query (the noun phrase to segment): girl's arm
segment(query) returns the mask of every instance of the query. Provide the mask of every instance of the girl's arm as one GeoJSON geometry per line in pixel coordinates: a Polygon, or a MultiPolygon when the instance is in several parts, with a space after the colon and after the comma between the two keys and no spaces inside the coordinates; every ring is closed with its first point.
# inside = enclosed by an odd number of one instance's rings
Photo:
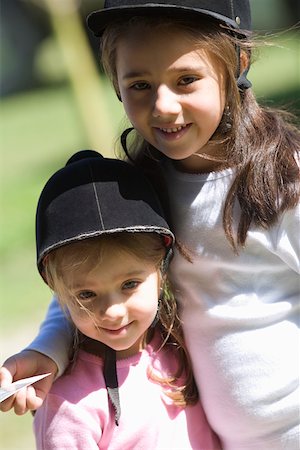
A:
{"type": "Polygon", "coordinates": [[[41,326],[38,335],[25,350],[33,350],[49,357],[56,363],[57,369],[57,377],[61,375],[65,370],[69,362],[70,348],[72,344],[73,328],[71,323],[66,316],[66,315],[62,310],[56,298],[54,296],[47,311],[46,317],[41,326]]]}
{"type": "Polygon", "coordinates": [[[56,299],[53,298],[48,310],[47,315],[40,328],[39,334],[29,346],[21,352],[7,359],[0,370],[0,386],[6,386],[14,381],[36,375],[51,372],[52,376],[47,377],[34,384],[34,385],[20,391],[15,395],[0,404],[0,410],[4,412],[14,408],[16,414],[20,415],[30,410],[34,410],[41,406],[45,397],[49,391],[55,378],[63,373],[69,362],[69,352],[72,339],[72,326],[62,311],[56,299]]]}

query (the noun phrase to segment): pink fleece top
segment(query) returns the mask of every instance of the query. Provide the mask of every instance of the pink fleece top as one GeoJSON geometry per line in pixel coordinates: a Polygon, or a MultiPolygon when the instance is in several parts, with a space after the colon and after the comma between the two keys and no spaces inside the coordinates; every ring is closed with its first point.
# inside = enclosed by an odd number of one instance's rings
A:
{"type": "Polygon", "coordinates": [[[164,349],[156,353],[150,344],[142,352],[132,357],[117,361],[117,369],[121,410],[119,426],[115,425],[113,412],[108,397],[103,376],[103,362],[101,358],[80,350],[73,370],[60,377],[53,385],[41,408],[37,410],[34,419],[34,428],[37,450],[93,449],[126,450],[140,449],[145,450],[160,450],[190,449],[213,450],[220,448],[208,424],[200,403],[185,408],[177,407],[162,391],[161,385],[150,380],[148,374],[149,365],[154,366],[155,370],[165,374],[174,368],[175,361],[171,352],[164,349]]]}

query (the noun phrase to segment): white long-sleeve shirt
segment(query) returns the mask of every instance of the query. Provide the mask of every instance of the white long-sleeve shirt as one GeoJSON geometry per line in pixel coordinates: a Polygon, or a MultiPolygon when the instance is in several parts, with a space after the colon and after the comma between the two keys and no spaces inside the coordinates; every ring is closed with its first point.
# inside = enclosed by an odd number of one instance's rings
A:
{"type": "Polygon", "coordinates": [[[299,419],[299,370],[300,342],[299,337],[300,287],[299,267],[300,253],[300,208],[286,212],[278,223],[268,231],[251,227],[245,246],[238,255],[234,254],[225,236],[222,223],[222,209],[233,175],[232,170],[200,175],[196,175],[179,172],[168,166],[167,175],[176,238],[192,250],[192,264],[177,254],[171,265],[171,272],[180,306],[186,342],[193,362],[194,373],[208,419],[212,427],[222,439],[224,449],[237,450],[300,450],[299,419]]]}
{"type": "MultiPolygon", "coordinates": [[[[166,169],[166,174],[177,239],[192,250],[193,264],[176,254],[170,268],[180,308],[186,340],[191,356],[202,403],[211,426],[221,438],[224,450],[299,450],[299,366],[300,344],[299,340],[300,286],[299,269],[300,251],[299,229],[300,221],[300,207],[285,213],[276,225],[269,230],[250,229],[245,246],[238,255],[234,254],[224,234],[222,223],[222,209],[233,175],[231,170],[201,175],[196,175],[178,172],[170,165],[166,169]]],[[[49,318],[43,324],[39,340],[32,343],[30,348],[46,354],[54,359],[62,371],[65,365],[68,342],[64,326],[58,317],[58,304],[52,303],[49,318]],[[53,334],[60,345],[53,344],[53,334]]]]}

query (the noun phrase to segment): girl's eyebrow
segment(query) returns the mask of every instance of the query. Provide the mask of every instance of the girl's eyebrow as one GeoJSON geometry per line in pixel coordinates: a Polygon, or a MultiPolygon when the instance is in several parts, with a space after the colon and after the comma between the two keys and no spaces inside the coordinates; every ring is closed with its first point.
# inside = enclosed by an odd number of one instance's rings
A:
{"type": "MultiPolygon", "coordinates": [[[[185,66],[179,67],[181,66],[177,67],[173,67],[168,69],[167,72],[174,73],[179,73],[177,72],[184,73],[188,73],[203,72],[201,71],[208,69],[204,66],[185,66]]],[[[147,76],[151,76],[151,73],[147,71],[130,71],[132,72],[125,73],[123,77],[121,78],[124,80],[141,77],[147,76]]]]}
{"type": "MultiPolygon", "coordinates": [[[[123,272],[115,275],[115,281],[120,280],[127,278],[142,276],[146,273],[146,270],[142,269],[138,269],[136,270],[132,270],[127,272],[123,272]]],[[[89,281],[78,281],[74,284],[72,284],[72,288],[78,290],[83,289],[92,290],[96,287],[89,281]]]]}
{"type": "Polygon", "coordinates": [[[146,273],[146,270],[140,269],[136,270],[134,270],[120,274],[120,277],[121,279],[124,275],[125,279],[127,277],[131,278],[130,277],[138,276],[142,275],[146,273]]]}
{"type": "Polygon", "coordinates": [[[171,72],[178,72],[191,73],[203,71],[203,70],[207,68],[204,66],[200,66],[197,65],[193,66],[182,66],[171,68],[168,70],[171,72]]]}
{"type": "Polygon", "coordinates": [[[133,71],[131,72],[125,73],[123,77],[121,78],[124,80],[134,78],[145,76],[149,76],[150,74],[150,72],[144,71],[133,71]]]}

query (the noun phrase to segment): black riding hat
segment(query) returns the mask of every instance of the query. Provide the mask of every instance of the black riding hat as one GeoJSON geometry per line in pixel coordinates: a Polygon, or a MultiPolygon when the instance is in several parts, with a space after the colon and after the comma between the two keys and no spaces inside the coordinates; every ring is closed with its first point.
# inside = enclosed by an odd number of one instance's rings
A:
{"type": "Polygon", "coordinates": [[[123,19],[135,16],[150,15],[154,15],[158,17],[162,15],[167,15],[171,17],[184,18],[191,18],[195,19],[202,16],[208,16],[234,29],[251,30],[251,17],[249,0],[172,0],[164,0],[153,2],[138,0],[105,0],[103,10],[94,11],[90,14],[87,19],[88,26],[96,36],[101,36],[105,28],[116,20],[123,19]]]}
{"type": "Polygon", "coordinates": [[[171,256],[174,237],[165,219],[158,199],[151,185],[139,170],[128,163],[120,160],[105,158],[95,151],[85,150],[74,154],[68,161],[65,167],[56,172],[47,182],[39,198],[36,215],[36,237],[37,263],[39,271],[42,275],[43,269],[43,260],[48,253],[54,249],[70,243],[93,237],[120,232],[154,232],[163,236],[166,247],[166,264],[171,256]]]}
{"type": "MultiPolygon", "coordinates": [[[[101,36],[107,26],[119,20],[127,20],[132,17],[150,15],[157,17],[163,16],[184,19],[194,19],[208,17],[228,27],[231,31],[236,29],[238,38],[248,36],[251,26],[251,14],[249,0],[167,0],[163,0],[156,2],[151,2],[140,0],[105,0],[103,9],[92,12],[87,18],[87,24],[95,36],[101,36]]],[[[251,87],[251,83],[247,78],[249,67],[242,73],[237,70],[237,84],[240,90],[243,91],[251,87]]],[[[238,62],[240,58],[240,51],[239,46],[236,46],[238,62]]]]}

